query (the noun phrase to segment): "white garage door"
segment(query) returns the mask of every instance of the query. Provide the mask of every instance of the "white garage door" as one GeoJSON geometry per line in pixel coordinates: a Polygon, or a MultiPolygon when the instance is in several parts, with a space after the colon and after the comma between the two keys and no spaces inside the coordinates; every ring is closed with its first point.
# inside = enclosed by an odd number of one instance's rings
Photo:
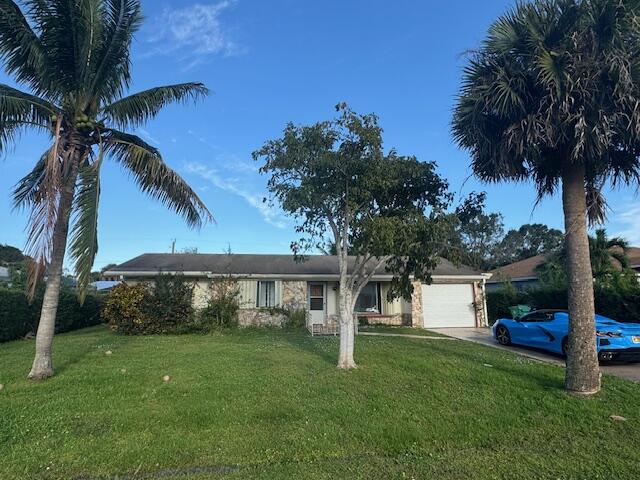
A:
{"type": "Polygon", "coordinates": [[[473,302],[473,284],[431,284],[433,285],[422,285],[422,296],[423,308],[424,328],[465,327],[475,327],[475,312],[473,302]]]}

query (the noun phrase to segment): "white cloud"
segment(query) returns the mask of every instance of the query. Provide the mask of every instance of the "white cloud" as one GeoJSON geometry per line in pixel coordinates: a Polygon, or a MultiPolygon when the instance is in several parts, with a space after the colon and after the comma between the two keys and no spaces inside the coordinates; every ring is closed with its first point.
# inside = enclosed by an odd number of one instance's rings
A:
{"type": "Polygon", "coordinates": [[[612,236],[619,236],[628,240],[631,245],[640,245],[640,203],[629,203],[623,207],[615,209],[612,221],[613,226],[611,233],[612,236]]]}
{"type": "Polygon", "coordinates": [[[230,56],[242,53],[243,49],[234,41],[230,38],[229,34],[222,24],[220,18],[224,11],[234,4],[236,0],[224,0],[214,3],[197,3],[184,8],[165,8],[160,16],[149,24],[154,28],[148,35],[147,41],[154,46],[152,50],[147,52],[144,56],[167,55],[177,55],[185,64],[187,69],[205,61],[209,57],[216,55],[230,56]]]}
{"type": "Polygon", "coordinates": [[[146,141],[152,144],[159,145],[160,145],[160,141],[158,139],[151,135],[151,133],[144,129],[139,127],[138,129],[137,127],[136,133],[140,136],[146,141]]]}
{"type": "Polygon", "coordinates": [[[281,210],[271,207],[263,201],[263,196],[252,193],[245,187],[239,184],[237,180],[232,178],[225,178],[220,175],[214,170],[199,163],[192,162],[186,165],[186,170],[191,173],[195,174],[208,181],[216,187],[243,198],[252,208],[256,209],[267,223],[279,229],[285,229],[287,225],[281,210]]]}

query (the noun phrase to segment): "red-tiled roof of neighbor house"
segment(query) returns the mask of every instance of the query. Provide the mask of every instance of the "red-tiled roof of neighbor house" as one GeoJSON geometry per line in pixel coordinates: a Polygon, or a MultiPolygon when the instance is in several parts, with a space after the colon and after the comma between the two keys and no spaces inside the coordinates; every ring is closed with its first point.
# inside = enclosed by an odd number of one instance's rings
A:
{"type": "Polygon", "coordinates": [[[535,269],[546,261],[546,255],[542,254],[532,257],[510,264],[498,268],[491,271],[492,275],[490,282],[500,282],[508,279],[513,280],[536,279],[538,275],[535,269]]]}

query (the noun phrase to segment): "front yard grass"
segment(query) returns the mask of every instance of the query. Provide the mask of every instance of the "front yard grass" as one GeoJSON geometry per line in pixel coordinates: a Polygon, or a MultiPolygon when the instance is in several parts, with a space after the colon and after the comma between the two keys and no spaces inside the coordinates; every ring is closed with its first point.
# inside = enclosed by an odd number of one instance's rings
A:
{"type": "Polygon", "coordinates": [[[569,397],[562,392],[563,370],[552,365],[536,363],[510,353],[466,342],[386,337],[357,337],[356,356],[360,369],[348,372],[336,370],[337,338],[312,338],[302,332],[245,331],[205,336],[128,337],[114,335],[102,326],[59,336],[55,342],[57,376],[41,384],[25,381],[32,357],[34,342],[21,341],[0,345],[0,413],[0,479],[94,479],[120,478],[241,479],[432,478],[455,479],[640,479],[640,385],[605,376],[603,392],[596,399],[582,400],[569,397]],[[611,414],[626,416],[627,422],[613,422],[611,414]]]}
{"type": "Polygon", "coordinates": [[[414,328],[406,326],[375,325],[364,325],[358,327],[360,332],[367,333],[367,332],[374,333],[385,333],[400,334],[435,337],[445,337],[445,335],[429,330],[421,328],[414,328]]]}

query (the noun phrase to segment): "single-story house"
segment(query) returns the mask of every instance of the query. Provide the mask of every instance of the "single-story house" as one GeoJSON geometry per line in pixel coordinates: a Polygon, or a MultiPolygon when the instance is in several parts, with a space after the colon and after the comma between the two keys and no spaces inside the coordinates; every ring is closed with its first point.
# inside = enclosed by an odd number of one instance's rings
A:
{"type": "MultiPolygon", "coordinates": [[[[194,307],[204,307],[211,293],[211,280],[225,278],[237,283],[240,300],[239,322],[240,326],[263,325],[277,325],[283,320],[276,307],[307,310],[309,329],[319,331],[334,331],[338,321],[338,259],[333,255],[308,255],[304,261],[296,261],[292,255],[225,254],[174,254],[146,253],[108,270],[104,274],[131,283],[151,280],[160,273],[184,275],[194,281],[194,307]]],[[[373,276],[358,298],[356,309],[359,317],[365,317],[370,324],[409,325],[419,328],[454,327],[473,327],[486,325],[485,283],[489,276],[464,265],[456,265],[442,258],[432,274],[433,282],[428,285],[415,282],[412,301],[401,299],[388,300],[387,295],[392,277],[382,266],[373,276]]]]}
{"type": "MultiPolygon", "coordinates": [[[[505,281],[510,281],[518,291],[523,291],[527,289],[537,287],[539,279],[536,269],[545,263],[546,259],[545,253],[500,267],[491,271],[491,278],[487,281],[486,288],[488,292],[499,290],[505,281]]],[[[640,247],[628,247],[625,252],[629,262],[629,266],[637,272],[640,280],[640,247]]]]}
{"type": "Polygon", "coordinates": [[[536,269],[545,263],[547,255],[541,254],[514,263],[503,266],[491,271],[492,277],[487,281],[486,288],[488,292],[495,291],[501,289],[504,282],[510,281],[515,288],[520,291],[524,291],[537,286],[539,279],[536,269]]]}

